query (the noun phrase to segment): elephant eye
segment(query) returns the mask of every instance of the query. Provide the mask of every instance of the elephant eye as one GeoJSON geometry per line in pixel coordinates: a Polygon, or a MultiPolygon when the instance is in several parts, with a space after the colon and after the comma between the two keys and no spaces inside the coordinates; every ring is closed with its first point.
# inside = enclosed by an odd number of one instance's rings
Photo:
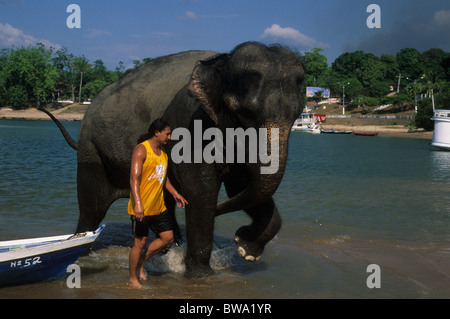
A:
{"type": "Polygon", "coordinates": [[[244,72],[246,73],[237,74],[233,82],[232,89],[235,95],[241,99],[253,99],[257,97],[261,83],[262,77],[260,73],[254,72],[244,72]]]}
{"type": "Polygon", "coordinates": [[[302,76],[300,76],[296,78],[296,84],[298,88],[302,89],[304,82],[304,77],[302,76]]]}

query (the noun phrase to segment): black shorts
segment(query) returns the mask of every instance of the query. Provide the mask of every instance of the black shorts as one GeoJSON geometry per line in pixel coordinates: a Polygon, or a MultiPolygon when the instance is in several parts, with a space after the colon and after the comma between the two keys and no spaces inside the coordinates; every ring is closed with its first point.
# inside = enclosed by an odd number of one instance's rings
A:
{"type": "Polygon", "coordinates": [[[143,220],[141,221],[136,220],[135,216],[131,215],[132,226],[132,230],[135,237],[148,237],[150,228],[154,234],[158,237],[160,233],[167,231],[173,230],[172,223],[169,214],[167,210],[158,215],[146,216],[145,215],[143,220]]]}

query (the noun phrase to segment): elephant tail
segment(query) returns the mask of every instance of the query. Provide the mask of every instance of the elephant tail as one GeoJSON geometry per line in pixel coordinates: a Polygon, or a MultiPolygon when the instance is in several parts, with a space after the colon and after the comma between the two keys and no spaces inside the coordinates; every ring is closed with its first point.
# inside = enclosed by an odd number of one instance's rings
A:
{"type": "Polygon", "coordinates": [[[60,130],[67,143],[75,150],[79,149],[78,148],[78,144],[70,135],[65,128],[58,119],[54,118],[56,117],[48,111],[42,108],[39,108],[37,109],[47,114],[56,124],[60,130]]]}

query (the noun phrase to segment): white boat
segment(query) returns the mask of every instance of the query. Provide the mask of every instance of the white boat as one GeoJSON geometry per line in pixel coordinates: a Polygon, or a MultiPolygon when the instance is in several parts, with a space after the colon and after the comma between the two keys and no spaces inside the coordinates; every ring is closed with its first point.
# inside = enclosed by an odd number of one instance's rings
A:
{"type": "Polygon", "coordinates": [[[65,273],[68,266],[74,263],[89,246],[93,243],[105,226],[103,225],[95,231],[75,234],[37,238],[6,241],[0,242],[0,287],[4,287],[9,286],[47,281],[58,279],[65,273]]]}
{"type": "Polygon", "coordinates": [[[296,131],[312,133],[316,134],[320,134],[322,129],[321,124],[326,122],[326,115],[319,114],[305,113],[306,114],[301,114],[299,118],[295,121],[291,129],[291,131],[296,131]]]}
{"type": "Polygon", "coordinates": [[[434,113],[432,120],[434,121],[434,126],[433,137],[431,145],[446,150],[450,150],[450,110],[441,109],[437,109],[434,113]]]}

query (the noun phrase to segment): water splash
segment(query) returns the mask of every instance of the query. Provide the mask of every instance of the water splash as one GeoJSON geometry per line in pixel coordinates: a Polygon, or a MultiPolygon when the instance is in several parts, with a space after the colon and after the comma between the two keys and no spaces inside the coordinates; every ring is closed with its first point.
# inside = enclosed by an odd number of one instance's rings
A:
{"type": "MultiPolygon", "coordinates": [[[[128,269],[128,260],[131,247],[112,245],[91,252],[88,256],[80,258],[78,262],[82,267],[89,268],[108,268],[121,270],[128,269]]],[[[144,266],[147,271],[151,273],[158,274],[170,273],[183,274],[185,270],[185,266],[184,262],[187,249],[186,243],[180,246],[172,246],[166,254],[158,254],[149,259],[144,266]]],[[[240,258],[236,258],[237,256],[235,245],[232,240],[226,241],[215,240],[213,246],[210,263],[213,270],[218,271],[222,271],[231,269],[240,263],[240,258]]]]}

